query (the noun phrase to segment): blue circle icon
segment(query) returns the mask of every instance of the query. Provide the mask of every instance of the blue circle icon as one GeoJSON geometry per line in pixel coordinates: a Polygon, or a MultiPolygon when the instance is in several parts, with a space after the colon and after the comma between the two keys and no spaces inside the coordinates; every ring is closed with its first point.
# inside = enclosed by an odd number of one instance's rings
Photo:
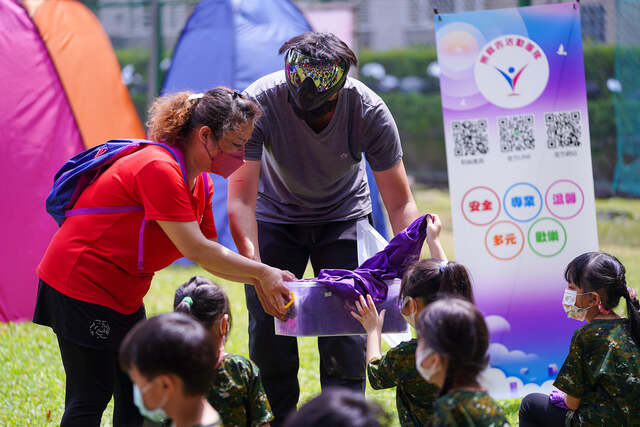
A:
{"type": "Polygon", "coordinates": [[[543,205],[542,193],[532,184],[524,182],[520,182],[510,186],[506,191],[503,197],[503,205],[505,213],[514,221],[523,222],[527,222],[536,218],[541,212],[543,205]]]}

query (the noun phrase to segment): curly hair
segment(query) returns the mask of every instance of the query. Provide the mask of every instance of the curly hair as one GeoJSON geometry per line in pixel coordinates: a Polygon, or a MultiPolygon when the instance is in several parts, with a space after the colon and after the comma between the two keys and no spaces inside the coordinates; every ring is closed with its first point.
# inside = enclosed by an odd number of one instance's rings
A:
{"type": "Polygon", "coordinates": [[[155,100],[149,111],[149,118],[146,124],[149,130],[149,138],[155,141],[166,143],[170,145],[183,145],[186,138],[192,130],[199,126],[208,126],[212,131],[215,138],[220,138],[224,133],[261,116],[262,112],[261,108],[257,102],[238,92],[225,87],[216,87],[204,93],[202,97],[191,97],[194,92],[186,91],[160,97],[155,100]]]}

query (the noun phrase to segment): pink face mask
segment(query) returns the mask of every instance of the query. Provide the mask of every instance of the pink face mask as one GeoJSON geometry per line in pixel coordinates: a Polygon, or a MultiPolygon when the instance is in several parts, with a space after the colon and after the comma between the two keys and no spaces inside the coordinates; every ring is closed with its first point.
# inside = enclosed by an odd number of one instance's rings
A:
{"type": "Polygon", "coordinates": [[[204,146],[210,158],[211,162],[211,172],[221,176],[226,179],[228,177],[245,163],[244,156],[244,151],[236,154],[230,154],[224,153],[220,148],[218,154],[214,157],[212,157],[205,143],[204,146]]]}
{"type": "Polygon", "coordinates": [[[245,163],[244,156],[244,151],[236,154],[229,154],[225,153],[220,150],[218,154],[211,159],[211,172],[221,176],[227,178],[245,163]]]}

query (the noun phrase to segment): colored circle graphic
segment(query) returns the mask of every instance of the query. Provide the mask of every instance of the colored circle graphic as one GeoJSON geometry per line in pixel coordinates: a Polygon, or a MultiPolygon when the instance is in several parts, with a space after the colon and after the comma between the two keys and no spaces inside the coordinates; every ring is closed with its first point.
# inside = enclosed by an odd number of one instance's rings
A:
{"type": "Polygon", "coordinates": [[[545,194],[545,201],[548,211],[555,217],[559,219],[571,219],[578,215],[582,210],[584,205],[584,195],[583,191],[579,185],[573,181],[566,179],[561,179],[552,183],[548,188],[545,194]]]}
{"type": "Polygon", "coordinates": [[[532,223],[528,231],[527,241],[530,248],[537,255],[543,257],[553,257],[559,254],[565,248],[567,241],[567,235],[565,227],[556,219],[549,217],[543,217],[532,223]]]}
{"type": "Polygon", "coordinates": [[[517,224],[511,221],[505,220],[497,222],[490,226],[485,235],[484,241],[487,252],[493,257],[499,260],[507,261],[515,258],[523,251],[525,238],[523,232],[517,224]]]}
{"type": "Polygon", "coordinates": [[[471,225],[482,226],[487,225],[494,221],[499,216],[501,208],[499,196],[495,191],[485,186],[478,186],[470,189],[463,195],[461,203],[461,210],[464,217],[471,225]]]}
{"type": "Polygon", "coordinates": [[[543,204],[542,193],[532,184],[524,182],[520,182],[512,185],[508,188],[503,197],[503,203],[505,212],[512,220],[520,222],[527,222],[533,220],[540,214],[543,204]]]}
{"type": "Polygon", "coordinates": [[[548,83],[550,71],[548,61],[544,52],[538,44],[529,38],[519,35],[510,34],[500,36],[491,40],[480,49],[474,69],[475,83],[482,94],[490,103],[503,108],[514,109],[523,107],[532,103],[542,94],[548,83]]]}

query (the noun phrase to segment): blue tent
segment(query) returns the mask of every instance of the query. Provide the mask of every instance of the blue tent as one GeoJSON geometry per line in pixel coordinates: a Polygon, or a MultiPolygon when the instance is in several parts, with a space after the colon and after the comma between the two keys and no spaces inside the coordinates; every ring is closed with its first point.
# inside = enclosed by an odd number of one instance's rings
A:
{"type": "MultiPolygon", "coordinates": [[[[238,90],[243,90],[259,77],[283,68],[284,61],[278,50],[283,43],[294,36],[312,30],[310,25],[297,7],[287,0],[245,0],[238,2],[227,0],[201,0],[187,22],[174,51],[171,66],[167,73],[162,90],[162,94],[186,90],[201,92],[216,86],[225,86],[238,90]]],[[[219,242],[229,248],[236,249],[229,230],[226,212],[227,184],[225,179],[215,174],[211,174],[214,184],[213,209],[219,242]]],[[[374,212],[375,228],[387,239],[388,233],[377,187],[371,169],[367,167],[374,212]]]]}

